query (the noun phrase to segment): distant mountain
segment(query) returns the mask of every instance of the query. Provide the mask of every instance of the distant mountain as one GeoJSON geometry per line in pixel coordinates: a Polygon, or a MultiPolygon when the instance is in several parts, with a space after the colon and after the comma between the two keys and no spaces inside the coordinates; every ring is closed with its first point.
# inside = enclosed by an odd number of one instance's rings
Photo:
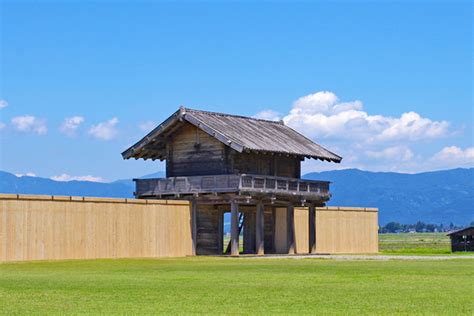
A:
{"type": "MultiPolygon", "coordinates": [[[[331,181],[331,191],[333,196],[328,205],[374,207],[379,207],[379,223],[383,225],[390,221],[397,221],[403,223],[414,223],[420,220],[428,223],[445,224],[453,223],[459,225],[464,225],[474,221],[474,169],[459,169],[413,174],[407,174],[380,172],[370,172],[353,169],[306,174],[302,178],[331,181]]],[[[0,193],[64,195],[115,197],[132,197],[135,188],[134,183],[131,179],[120,180],[109,183],[102,183],[82,181],[61,182],[43,178],[26,176],[18,177],[10,173],[0,171],[0,193]]],[[[140,177],[143,178],[157,178],[165,176],[164,171],[140,177]]]]}
{"type": "Polygon", "coordinates": [[[307,179],[324,180],[333,182],[330,187],[333,196],[328,205],[379,207],[379,223],[383,225],[391,221],[397,221],[403,223],[413,223],[420,220],[425,222],[449,224],[451,222],[462,225],[469,223],[474,220],[474,168],[470,169],[456,169],[415,174],[406,174],[383,172],[370,172],[353,169],[315,173],[310,173],[302,176],[307,179]]]}
{"type": "Polygon", "coordinates": [[[118,182],[119,183],[103,183],[83,181],[74,181],[62,182],[44,178],[27,176],[18,177],[10,173],[6,172],[0,171],[0,193],[25,194],[39,194],[54,195],[102,197],[121,197],[128,198],[133,197],[133,188],[126,184],[118,182]]]}

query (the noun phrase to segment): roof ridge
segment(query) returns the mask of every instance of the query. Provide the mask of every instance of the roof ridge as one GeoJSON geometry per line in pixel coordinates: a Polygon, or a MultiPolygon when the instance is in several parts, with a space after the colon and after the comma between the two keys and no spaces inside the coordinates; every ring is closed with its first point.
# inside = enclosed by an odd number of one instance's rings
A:
{"type": "Polygon", "coordinates": [[[283,120],[277,121],[270,120],[257,118],[241,115],[237,115],[219,112],[192,109],[187,107],[182,107],[182,108],[186,113],[186,111],[203,113],[207,114],[223,116],[232,117],[234,117],[246,119],[271,123],[280,125],[284,125],[284,124],[283,120]]]}
{"type": "Polygon", "coordinates": [[[163,147],[168,140],[159,136],[175,132],[174,127],[186,121],[202,130],[226,145],[239,152],[246,150],[260,152],[285,153],[292,155],[336,162],[340,162],[342,158],[286,125],[279,122],[238,115],[192,109],[180,106],[178,110],[139,141],[122,153],[124,159],[134,158],[153,159],[168,159],[163,147]],[[152,147],[148,148],[149,143],[152,147]]]}

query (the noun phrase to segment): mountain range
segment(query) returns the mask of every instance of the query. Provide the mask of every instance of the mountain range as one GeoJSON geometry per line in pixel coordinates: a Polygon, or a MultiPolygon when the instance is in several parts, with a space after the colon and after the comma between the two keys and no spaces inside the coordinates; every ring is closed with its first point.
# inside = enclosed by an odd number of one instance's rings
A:
{"type": "Polygon", "coordinates": [[[379,211],[379,221],[381,225],[391,221],[396,221],[402,223],[414,223],[419,220],[427,223],[446,224],[452,223],[464,225],[474,221],[474,168],[466,169],[455,169],[414,174],[407,174],[388,172],[370,172],[353,169],[306,174],[303,178],[332,181],[330,189],[333,196],[328,205],[377,207],[379,211]]]}
{"type": "MultiPolygon", "coordinates": [[[[402,223],[414,223],[419,220],[427,223],[464,225],[474,221],[474,168],[466,169],[456,169],[412,174],[407,174],[388,172],[371,172],[354,169],[349,169],[305,174],[303,178],[315,180],[322,180],[331,181],[331,191],[333,196],[327,205],[373,207],[379,207],[379,224],[383,225],[391,221],[396,221],[402,223]]],[[[104,183],[81,181],[74,181],[62,182],[44,178],[27,176],[18,177],[11,173],[0,171],[0,193],[63,195],[88,196],[99,197],[117,197],[128,198],[133,197],[134,183],[131,179],[120,180],[109,183],[104,183]]],[[[143,178],[155,178],[164,177],[164,171],[140,177],[143,178]]]]}

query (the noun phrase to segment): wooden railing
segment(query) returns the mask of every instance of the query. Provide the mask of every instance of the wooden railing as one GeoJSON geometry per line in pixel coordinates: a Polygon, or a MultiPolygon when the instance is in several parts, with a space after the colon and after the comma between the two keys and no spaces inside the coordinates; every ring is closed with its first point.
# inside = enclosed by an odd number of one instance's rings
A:
{"type": "Polygon", "coordinates": [[[149,179],[133,179],[136,183],[136,197],[142,197],[181,194],[208,193],[237,192],[253,192],[281,194],[282,193],[298,195],[329,195],[329,182],[301,179],[260,175],[251,175],[247,174],[235,175],[214,175],[149,179]]]}

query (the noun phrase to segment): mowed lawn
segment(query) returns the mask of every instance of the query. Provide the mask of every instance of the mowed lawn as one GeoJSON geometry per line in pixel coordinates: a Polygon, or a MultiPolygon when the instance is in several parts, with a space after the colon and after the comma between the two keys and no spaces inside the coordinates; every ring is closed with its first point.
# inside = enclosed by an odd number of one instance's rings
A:
{"type": "Polygon", "coordinates": [[[451,248],[450,239],[446,234],[448,233],[402,233],[398,234],[379,234],[379,249],[381,253],[390,254],[411,254],[430,255],[451,254],[451,248]]]}
{"type": "Polygon", "coordinates": [[[0,264],[0,312],[8,314],[113,313],[143,314],[166,313],[273,314],[277,313],[294,314],[334,313],[339,314],[388,314],[399,313],[472,315],[474,305],[472,298],[474,279],[473,260],[423,261],[344,261],[309,259],[263,259],[198,257],[175,259],[98,260],[0,264]]]}

